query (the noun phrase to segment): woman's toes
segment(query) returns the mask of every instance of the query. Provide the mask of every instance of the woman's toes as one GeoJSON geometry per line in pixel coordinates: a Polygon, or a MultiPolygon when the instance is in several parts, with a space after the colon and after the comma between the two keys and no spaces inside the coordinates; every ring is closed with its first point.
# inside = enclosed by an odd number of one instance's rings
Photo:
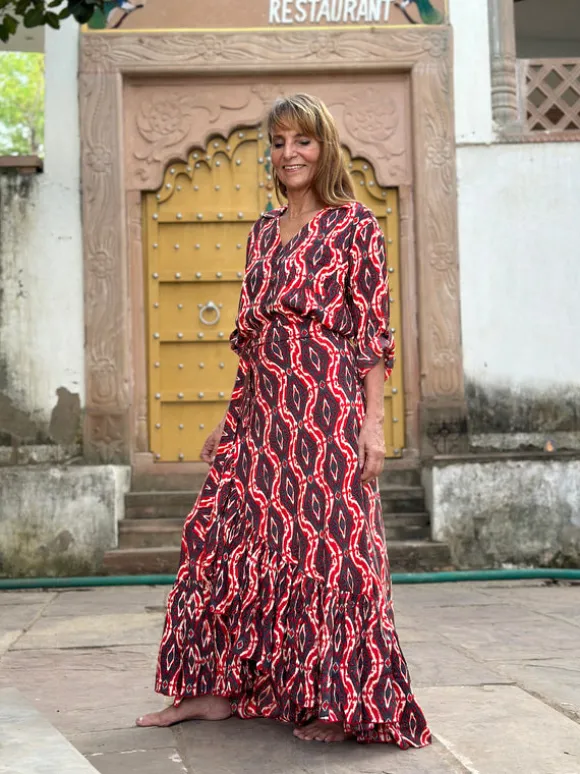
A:
{"type": "Polygon", "coordinates": [[[335,722],[327,722],[318,720],[314,720],[305,726],[299,727],[294,730],[294,734],[296,737],[306,741],[331,742],[337,742],[344,741],[346,737],[341,723],[335,722]]]}
{"type": "Polygon", "coordinates": [[[144,716],[137,718],[136,723],[137,726],[142,727],[160,726],[164,725],[164,720],[163,716],[161,712],[154,713],[150,713],[144,716]]]}

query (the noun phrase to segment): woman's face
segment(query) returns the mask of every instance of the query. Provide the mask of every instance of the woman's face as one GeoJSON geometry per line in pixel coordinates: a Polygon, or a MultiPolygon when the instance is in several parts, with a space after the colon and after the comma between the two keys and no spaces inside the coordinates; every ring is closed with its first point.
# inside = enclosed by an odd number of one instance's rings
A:
{"type": "Polygon", "coordinates": [[[311,187],[314,181],[319,159],[321,152],[321,143],[313,137],[307,136],[293,129],[277,127],[272,138],[271,158],[273,166],[281,183],[285,185],[289,193],[301,191],[311,187]]]}

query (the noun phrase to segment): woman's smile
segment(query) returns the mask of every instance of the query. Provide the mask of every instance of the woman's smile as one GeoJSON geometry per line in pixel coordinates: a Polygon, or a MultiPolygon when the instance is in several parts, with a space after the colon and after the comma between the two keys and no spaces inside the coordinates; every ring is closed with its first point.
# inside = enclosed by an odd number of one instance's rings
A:
{"type": "Polygon", "coordinates": [[[294,190],[308,190],[313,183],[321,151],[321,143],[314,138],[304,135],[294,129],[279,127],[272,139],[272,149],[271,153],[273,166],[280,180],[286,187],[290,186],[294,190]]]}

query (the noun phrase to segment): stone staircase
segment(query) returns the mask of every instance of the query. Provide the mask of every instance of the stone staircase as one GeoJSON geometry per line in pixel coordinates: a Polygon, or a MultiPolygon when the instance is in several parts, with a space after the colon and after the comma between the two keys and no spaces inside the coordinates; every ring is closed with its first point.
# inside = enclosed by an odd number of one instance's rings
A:
{"type": "MultiPolygon", "coordinates": [[[[109,574],[141,574],[174,573],[178,567],[181,536],[184,520],[193,504],[204,478],[196,475],[187,481],[191,489],[181,489],[181,480],[175,482],[180,488],[150,490],[151,482],[147,480],[133,482],[133,490],[125,496],[125,517],[119,524],[119,544],[117,549],[107,552],[104,558],[104,571],[109,574]]],[[[451,565],[448,546],[430,541],[430,519],[425,504],[425,494],[420,481],[420,468],[396,466],[383,472],[380,482],[381,497],[391,570],[395,572],[415,572],[448,569],[451,565]]]]}

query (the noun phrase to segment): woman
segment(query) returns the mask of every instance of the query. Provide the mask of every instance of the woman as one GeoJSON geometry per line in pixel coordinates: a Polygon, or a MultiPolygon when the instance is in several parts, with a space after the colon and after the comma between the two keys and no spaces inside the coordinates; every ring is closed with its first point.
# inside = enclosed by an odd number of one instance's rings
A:
{"type": "Polygon", "coordinates": [[[296,724],[294,734],[303,740],[393,742],[402,748],[428,745],[431,734],[411,692],[407,669],[395,631],[377,477],[383,466],[383,382],[392,369],[393,344],[388,331],[388,292],[383,237],[373,213],[357,202],[343,159],[336,127],[325,105],[304,93],[277,101],[268,119],[275,184],[288,206],[264,214],[254,225],[248,241],[246,270],[232,346],[240,357],[238,374],[227,415],[205,444],[202,457],[213,466],[184,528],[180,569],[171,594],[157,670],[156,691],[174,697],[174,705],[139,719],[137,725],[169,725],[183,720],[268,717],[296,724]]]}

